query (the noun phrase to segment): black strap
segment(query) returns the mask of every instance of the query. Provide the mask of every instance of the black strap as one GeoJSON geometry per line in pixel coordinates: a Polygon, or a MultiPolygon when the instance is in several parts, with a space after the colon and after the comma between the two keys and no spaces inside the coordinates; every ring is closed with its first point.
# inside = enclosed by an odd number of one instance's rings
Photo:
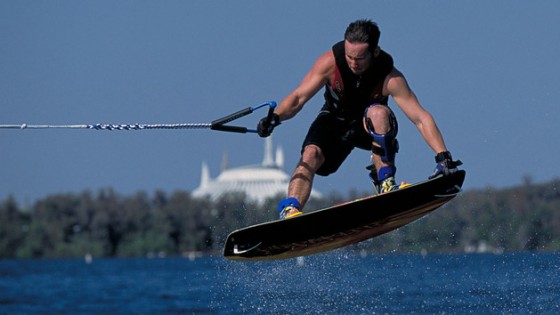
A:
{"type": "Polygon", "coordinates": [[[435,157],[435,162],[438,163],[442,162],[446,160],[452,161],[452,157],[450,152],[448,151],[438,153],[435,157]]]}

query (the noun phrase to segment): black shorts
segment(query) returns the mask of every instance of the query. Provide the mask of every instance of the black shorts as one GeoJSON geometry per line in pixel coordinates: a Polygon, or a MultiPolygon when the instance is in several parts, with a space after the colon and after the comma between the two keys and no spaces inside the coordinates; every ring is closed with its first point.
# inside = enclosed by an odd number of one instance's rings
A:
{"type": "Polygon", "coordinates": [[[349,122],[327,111],[321,111],[310,127],[303,144],[302,151],[308,145],[317,145],[322,151],[325,157],[325,161],[315,174],[326,176],[337,171],[340,166],[353,149],[356,147],[366,150],[371,150],[372,144],[372,137],[365,131],[361,120],[349,122]]]}

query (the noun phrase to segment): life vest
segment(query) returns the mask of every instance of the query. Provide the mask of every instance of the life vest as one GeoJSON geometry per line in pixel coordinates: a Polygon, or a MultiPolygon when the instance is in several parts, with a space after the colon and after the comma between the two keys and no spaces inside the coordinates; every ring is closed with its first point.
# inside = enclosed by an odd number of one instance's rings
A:
{"type": "Polygon", "coordinates": [[[369,68],[361,75],[357,75],[352,72],[347,63],[345,56],[344,40],[335,44],[332,48],[336,63],[334,80],[325,86],[325,105],[322,109],[335,113],[342,118],[352,121],[361,119],[365,110],[369,105],[377,103],[387,105],[388,97],[383,95],[382,91],[384,82],[386,77],[393,69],[393,59],[389,54],[381,50],[378,56],[373,59],[369,68]]]}

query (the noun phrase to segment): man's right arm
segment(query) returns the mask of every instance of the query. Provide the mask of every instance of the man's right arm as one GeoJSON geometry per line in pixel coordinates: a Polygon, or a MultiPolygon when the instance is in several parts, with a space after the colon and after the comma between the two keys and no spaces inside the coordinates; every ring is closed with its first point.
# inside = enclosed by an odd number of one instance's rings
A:
{"type": "Polygon", "coordinates": [[[330,79],[334,72],[335,60],[332,51],[328,51],[318,58],[314,65],[304,78],[300,84],[295,90],[282,100],[275,112],[280,118],[281,121],[289,119],[293,117],[302,109],[306,102],[314,96],[330,79]]]}

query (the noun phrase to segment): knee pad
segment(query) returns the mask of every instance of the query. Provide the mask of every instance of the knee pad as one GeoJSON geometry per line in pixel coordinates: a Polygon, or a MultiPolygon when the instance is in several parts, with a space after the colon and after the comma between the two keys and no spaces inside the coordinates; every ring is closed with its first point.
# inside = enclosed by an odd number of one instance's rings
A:
{"type": "Polygon", "coordinates": [[[399,147],[398,140],[396,139],[396,135],[393,129],[386,134],[382,135],[376,134],[370,131],[370,133],[373,137],[373,141],[379,145],[379,147],[372,145],[372,152],[375,154],[380,155],[383,162],[390,162],[394,161],[397,151],[398,153],[399,147]]]}
{"type": "MultiPolygon", "coordinates": [[[[391,110],[389,118],[390,126],[390,131],[385,134],[378,134],[374,132],[374,127],[371,121],[367,116],[365,116],[367,129],[372,137],[374,142],[381,147],[372,146],[372,151],[373,153],[381,156],[383,162],[390,162],[394,160],[399,148],[398,140],[396,138],[398,131],[398,124],[393,112],[391,110]]],[[[367,108],[364,114],[364,116],[367,112],[367,108]]],[[[377,104],[371,105],[376,106],[377,104]]]]}

